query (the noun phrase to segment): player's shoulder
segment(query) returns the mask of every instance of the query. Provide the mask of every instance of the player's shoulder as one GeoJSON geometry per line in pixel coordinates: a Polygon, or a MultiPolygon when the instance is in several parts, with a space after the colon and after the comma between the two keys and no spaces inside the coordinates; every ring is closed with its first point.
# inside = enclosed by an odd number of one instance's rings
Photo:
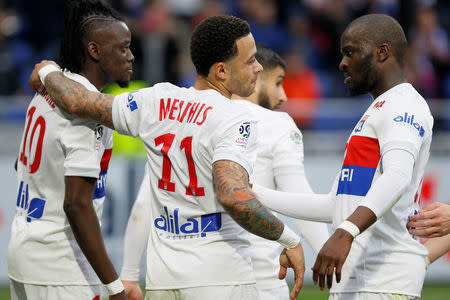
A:
{"type": "Polygon", "coordinates": [[[71,72],[67,70],[64,70],[64,75],[69,78],[81,84],[87,88],[89,90],[98,92],[98,89],[85,77],[79,74],[71,72]]]}
{"type": "Polygon", "coordinates": [[[393,112],[406,110],[413,111],[417,114],[430,115],[430,110],[426,101],[420,94],[411,84],[407,83],[402,83],[392,88],[380,96],[374,101],[373,108],[380,110],[384,110],[393,112]]]}

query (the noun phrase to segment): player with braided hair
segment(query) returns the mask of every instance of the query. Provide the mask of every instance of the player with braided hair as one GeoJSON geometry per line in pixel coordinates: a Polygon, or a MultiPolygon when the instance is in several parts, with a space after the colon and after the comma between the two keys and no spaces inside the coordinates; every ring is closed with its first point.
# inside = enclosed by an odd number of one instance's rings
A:
{"type": "MultiPolygon", "coordinates": [[[[52,99],[42,87],[32,100],[28,108],[25,128],[21,144],[17,169],[18,177],[18,191],[16,215],[12,224],[12,232],[8,250],[8,273],[11,280],[11,299],[101,299],[104,284],[110,295],[109,299],[126,299],[122,284],[105,249],[99,223],[102,213],[105,196],[105,181],[112,149],[112,130],[94,122],[90,122],[69,116],[56,107],[52,99]]],[[[66,76],[80,83],[90,91],[98,91],[111,81],[125,86],[130,80],[134,58],[130,50],[131,34],[121,17],[111,8],[100,0],[74,0],[68,2],[64,15],[64,27],[60,50],[60,62],[66,76]]]]}

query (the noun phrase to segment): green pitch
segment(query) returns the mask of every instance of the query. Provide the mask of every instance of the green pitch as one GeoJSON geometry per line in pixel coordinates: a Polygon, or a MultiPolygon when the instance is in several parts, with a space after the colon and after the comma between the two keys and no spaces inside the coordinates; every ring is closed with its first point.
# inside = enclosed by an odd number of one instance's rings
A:
{"type": "MultiPolygon", "coordinates": [[[[450,300],[450,284],[428,284],[423,287],[421,300],[450,300]]],[[[302,288],[299,299],[310,300],[327,300],[329,294],[327,290],[321,292],[317,286],[307,285],[302,288]]],[[[0,300],[10,300],[9,287],[0,287],[0,300]]]]}

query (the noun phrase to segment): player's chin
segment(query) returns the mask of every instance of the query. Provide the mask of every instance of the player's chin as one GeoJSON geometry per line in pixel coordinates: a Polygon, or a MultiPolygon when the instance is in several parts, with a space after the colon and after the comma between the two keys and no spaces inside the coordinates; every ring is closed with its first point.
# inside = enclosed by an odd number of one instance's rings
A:
{"type": "Polygon", "coordinates": [[[128,87],[130,82],[130,78],[126,78],[128,79],[117,80],[116,83],[120,86],[118,87],[124,88],[128,87]]]}

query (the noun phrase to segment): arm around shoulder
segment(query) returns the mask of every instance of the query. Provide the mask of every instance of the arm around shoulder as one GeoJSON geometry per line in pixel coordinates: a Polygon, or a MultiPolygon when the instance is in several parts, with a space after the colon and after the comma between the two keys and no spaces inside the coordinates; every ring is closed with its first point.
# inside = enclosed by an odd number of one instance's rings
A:
{"type": "Polygon", "coordinates": [[[38,73],[51,63],[55,64],[52,62],[45,61],[36,65],[30,78],[30,84],[34,89],[41,81],[41,77],[44,79],[43,83],[47,92],[58,107],[73,116],[90,120],[104,125],[110,128],[114,128],[112,117],[112,105],[114,100],[114,96],[91,91],[87,89],[83,85],[64,76],[62,72],[53,71],[40,77],[38,73]]]}

